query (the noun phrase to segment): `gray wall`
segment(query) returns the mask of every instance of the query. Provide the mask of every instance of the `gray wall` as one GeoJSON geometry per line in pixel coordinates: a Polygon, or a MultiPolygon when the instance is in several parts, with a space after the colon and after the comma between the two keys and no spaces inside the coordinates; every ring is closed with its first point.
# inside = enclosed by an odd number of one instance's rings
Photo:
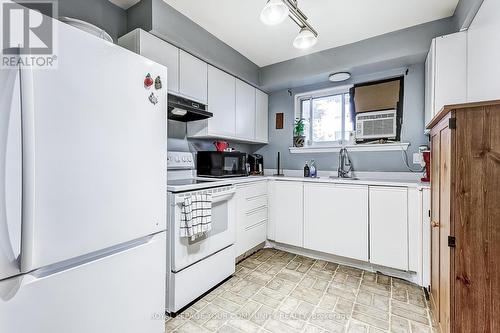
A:
{"type": "Polygon", "coordinates": [[[484,0],[460,0],[458,5],[455,11],[453,18],[455,25],[456,30],[461,30],[468,29],[474,18],[481,6],[484,0]]]}
{"type": "Polygon", "coordinates": [[[125,10],[124,10],[117,6],[106,0],[58,0],[58,4],[59,16],[65,16],[82,20],[89,22],[106,31],[115,40],[127,32],[127,19],[125,10]]]}
{"type": "MultiPolygon", "coordinates": [[[[286,169],[302,169],[306,160],[314,159],[317,164],[318,170],[336,170],[338,166],[338,153],[308,154],[290,154],[288,147],[292,146],[294,114],[294,95],[299,93],[336,86],[329,83],[322,83],[293,89],[293,96],[289,95],[287,89],[277,91],[270,94],[269,125],[269,145],[261,147],[255,152],[263,154],[266,168],[276,168],[276,161],[277,151],[281,152],[282,166],[286,169]],[[275,129],[275,115],[279,112],[283,112],[285,119],[284,129],[279,130],[275,129]]],[[[424,134],[424,64],[407,66],[409,74],[405,76],[405,88],[403,121],[401,138],[403,142],[411,142],[408,154],[411,166],[412,153],[418,151],[418,145],[428,144],[428,138],[424,134]]],[[[398,152],[354,152],[350,154],[355,170],[362,171],[407,171],[402,161],[402,154],[398,152]]],[[[350,80],[339,85],[367,82],[398,76],[405,73],[406,68],[401,68],[375,73],[367,73],[355,76],[350,80]]]]}
{"type": "Polygon", "coordinates": [[[302,86],[327,81],[328,75],[338,71],[348,71],[355,75],[362,75],[366,73],[387,70],[416,63],[423,63],[430,47],[431,40],[435,37],[455,32],[454,22],[451,18],[447,18],[379,36],[358,42],[334,48],[264,67],[261,70],[261,85],[263,89],[271,91],[302,86]]]}
{"type": "MultiPolygon", "coordinates": [[[[204,139],[188,139],[186,136],[186,123],[177,121],[169,120],[168,123],[168,138],[167,142],[168,150],[173,151],[194,152],[202,150],[215,150],[213,143],[214,140],[204,139]]],[[[250,145],[237,143],[229,141],[230,146],[238,150],[239,151],[249,153],[255,149],[250,145]]]]}
{"type": "Polygon", "coordinates": [[[173,8],[162,0],[143,0],[127,10],[128,18],[128,30],[130,31],[138,27],[151,32],[161,38],[219,68],[246,81],[251,84],[258,86],[259,82],[259,67],[241,54],[173,8]]]}

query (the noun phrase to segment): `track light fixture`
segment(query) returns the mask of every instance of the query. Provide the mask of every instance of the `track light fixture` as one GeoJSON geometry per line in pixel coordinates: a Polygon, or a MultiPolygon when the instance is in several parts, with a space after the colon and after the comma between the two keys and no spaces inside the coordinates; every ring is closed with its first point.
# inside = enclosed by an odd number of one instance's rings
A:
{"type": "Polygon", "coordinates": [[[294,39],[293,46],[299,49],[306,49],[316,44],[318,36],[318,33],[314,29],[307,21],[307,17],[298,7],[297,0],[268,0],[261,13],[260,18],[262,22],[268,25],[276,25],[282,23],[288,15],[300,28],[299,35],[294,39]]]}

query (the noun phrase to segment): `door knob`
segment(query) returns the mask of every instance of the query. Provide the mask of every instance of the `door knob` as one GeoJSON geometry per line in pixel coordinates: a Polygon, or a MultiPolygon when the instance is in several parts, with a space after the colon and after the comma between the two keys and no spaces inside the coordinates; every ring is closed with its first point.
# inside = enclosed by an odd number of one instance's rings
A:
{"type": "Polygon", "coordinates": [[[432,221],[431,224],[432,227],[435,228],[439,227],[439,223],[435,221],[432,221]]]}

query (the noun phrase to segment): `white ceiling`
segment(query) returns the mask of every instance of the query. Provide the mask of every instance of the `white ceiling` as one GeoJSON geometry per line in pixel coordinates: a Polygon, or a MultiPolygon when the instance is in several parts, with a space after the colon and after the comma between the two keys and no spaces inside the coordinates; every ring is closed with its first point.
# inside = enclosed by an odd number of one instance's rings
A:
{"type": "MultiPolygon", "coordinates": [[[[312,48],[304,51],[295,49],[291,43],[300,29],[289,19],[277,26],[266,26],[259,19],[260,12],[267,0],[163,0],[167,3],[261,67],[327,49],[347,44],[438,19],[452,16],[459,0],[298,0],[299,7],[309,18],[308,22],[319,32],[318,43],[312,48]]],[[[125,7],[138,0],[109,0],[125,7]]]]}

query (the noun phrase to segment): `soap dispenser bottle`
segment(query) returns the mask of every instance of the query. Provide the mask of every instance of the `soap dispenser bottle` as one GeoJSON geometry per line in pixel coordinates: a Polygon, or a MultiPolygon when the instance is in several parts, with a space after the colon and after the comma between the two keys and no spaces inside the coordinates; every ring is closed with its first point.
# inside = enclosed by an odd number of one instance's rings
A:
{"type": "Polygon", "coordinates": [[[317,169],[315,163],[315,161],[313,160],[311,160],[309,170],[310,168],[310,177],[315,178],[317,177],[317,169]]]}
{"type": "Polygon", "coordinates": [[[308,165],[308,161],[305,162],[304,171],[304,177],[310,177],[310,169],[308,165]]]}

